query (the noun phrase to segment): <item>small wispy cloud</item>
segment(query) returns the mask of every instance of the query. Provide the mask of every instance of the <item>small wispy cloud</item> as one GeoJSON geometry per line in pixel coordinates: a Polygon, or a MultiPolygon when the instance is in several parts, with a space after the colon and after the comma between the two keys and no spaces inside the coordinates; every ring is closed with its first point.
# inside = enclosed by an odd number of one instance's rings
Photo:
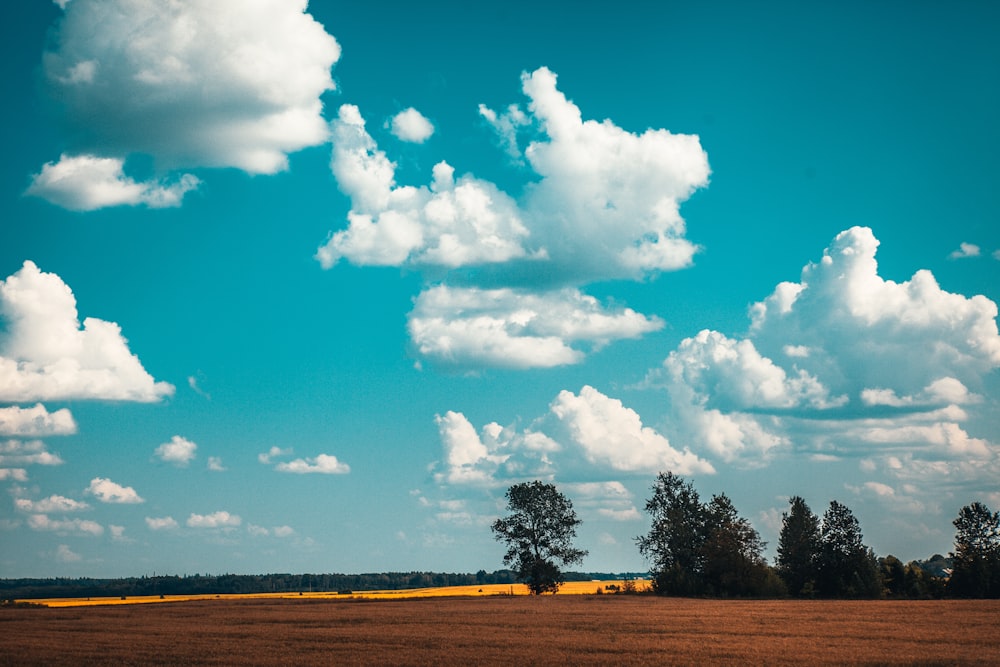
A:
{"type": "Polygon", "coordinates": [[[971,243],[961,242],[959,248],[950,253],[948,257],[950,259],[960,259],[978,257],[981,253],[981,248],[977,245],[971,243]]]}

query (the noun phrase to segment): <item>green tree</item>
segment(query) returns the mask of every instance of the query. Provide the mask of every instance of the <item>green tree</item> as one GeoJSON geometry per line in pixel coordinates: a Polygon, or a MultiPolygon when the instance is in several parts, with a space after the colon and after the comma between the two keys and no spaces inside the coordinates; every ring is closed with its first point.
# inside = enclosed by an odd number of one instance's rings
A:
{"type": "Polygon", "coordinates": [[[496,520],[492,526],[496,539],[505,542],[508,548],[503,560],[505,564],[513,566],[520,581],[527,583],[532,594],[555,593],[564,580],[558,564],[566,565],[581,562],[588,552],[574,548],[572,542],[576,535],[576,528],[581,522],[574,511],[571,501],[558,491],[554,485],[536,481],[512,485],[506,492],[509,516],[496,520]]]}
{"type": "Polygon", "coordinates": [[[955,550],[951,555],[953,559],[952,573],[947,586],[949,594],[961,597],[1000,597],[1000,515],[996,512],[992,512],[984,503],[976,502],[962,508],[953,523],[956,527],[955,550]]]}
{"type": "Polygon", "coordinates": [[[707,538],[705,510],[693,485],[670,472],[661,472],[652,488],[652,497],[646,502],[645,511],[651,516],[652,524],[648,534],[636,538],[640,553],[650,562],[650,571],[654,591],[662,594],[693,595],[702,593],[704,586],[704,545],[707,538]]]}
{"type": "Polygon", "coordinates": [[[747,519],[740,516],[729,498],[724,494],[714,496],[704,509],[703,513],[706,529],[706,538],[702,547],[705,587],[710,594],[730,596],[758,596],[767,593],[768,581],[770,573],[762,554],[766,544],[747,519]]]}
{"type": "Polygon", "coordinates": [[[817,564],[817,582],[820,593],[827,597],[867,598],[881,596],[877,561],[872,550],[864,545],[860,524],[849,508],[832,500],[823,518],[817,564]]]}
{"type": "Polygon", "coordinates": [[[819,551],[820,535],[820,526],[819,519],[800,496],[795,496],[790,499],[790,510],[783,514],[782,527],[779,536],[776,565],[778,573],[792,595],[808,597],[813,594],[815,586],[816,563],[819,551]]]}

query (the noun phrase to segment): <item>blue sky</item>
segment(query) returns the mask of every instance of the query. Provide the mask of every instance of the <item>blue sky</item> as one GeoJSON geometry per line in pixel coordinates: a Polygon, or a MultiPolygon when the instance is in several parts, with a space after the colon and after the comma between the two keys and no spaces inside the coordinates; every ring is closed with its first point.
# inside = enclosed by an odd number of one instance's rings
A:
{"type": "Polygon", "coordinates": [[[534,478],[554,481],[579,509],[585,571],[643,570],[633,539],[648,528],[641,509],[657,471],[688,475],[705,497],[724,491],[774,548],[788,496],[801,494],[818,514],[835,498],[854,510],[873,549],[908,560],[950,550],[957,508],[977,500],[1000,507],[1000,337],[997,332],[1000,273],[998,82],[1000,12],[986,3],[690,3],[577,3],[572,10],[515,2],[491,8],[455,3],[232,2],[71,0],[4,7],[5,94],[0,191],[0,517],[0,576],[119,576],[158,573],[497,569],[503,553],[488,531],[510,483],[534,478]]]}

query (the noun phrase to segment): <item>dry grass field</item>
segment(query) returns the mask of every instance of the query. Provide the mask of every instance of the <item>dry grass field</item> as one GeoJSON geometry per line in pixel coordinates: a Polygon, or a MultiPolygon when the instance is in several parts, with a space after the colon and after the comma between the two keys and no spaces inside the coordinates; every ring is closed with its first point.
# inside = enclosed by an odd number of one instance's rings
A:
{"type": "Polygon", "coordinates": [[[176,665],[180,664],[303,665],[448,665],[536,664],[541,665],[861,665],[1000,665],[1000,601],[728,601],[661,598],[651,596],[561,595],[538,598],[496,595],[475,597],[431,597],[403,600],[242,598],[181,601],[170,604],[150,604],[0,609],[0,665],[176,665]]]}

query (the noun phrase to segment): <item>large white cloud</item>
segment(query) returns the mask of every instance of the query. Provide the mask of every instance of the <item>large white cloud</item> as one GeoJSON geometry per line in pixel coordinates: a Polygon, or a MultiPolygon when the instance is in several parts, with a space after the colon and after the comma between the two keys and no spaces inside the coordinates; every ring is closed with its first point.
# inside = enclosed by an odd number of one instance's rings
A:
{"type": "Polygon", "coordinates": [[[0,408],[0,436],[40,437],[75,434],[78,429],[70,411],[65,408],[49,413],[46,407],[39,403],[32,407],[9,406],[0,408]]]}
{"type": "Polygon", "coordinates": [[[580,109],[557,90],[555,73],[544,68],[522,75],[522,88],[529,101],[526,112],[514,104],[500,114],[480,104],[480,115],[501,134],[501,142],[511,156],[521,159],[518,132],[530,126],[537,138],[522,153],[537,177],[517,200],[492,183],[466,175],[456,180],[454,168],[444,161],[434,167],[430,186],[397,185],[396,166],[366,130],[359,108],[345,104],[333,124],[334,145],[331,167],[340,189],[352,199],[347,228],[332,233],[315,255],[325,269],[343,260],[359,265],[406,266],[426,271],[442,283],[421,293],[410,319],[410,333],[421,356],[462,366],[547,367],[581,362],[587,353],[576,344],[585,340],[595,348],[618,338],[639,336],[661,326],[660,321],[626,310],[608,314],[574,287],[601,280],[636,279],[689,266],[698,247],[688,239],[679,205],[708,181],[710,170],[698,138],[653,128],[636,135],[610,121],[584,120],[580,109]],[[569,332],[554,331],[555,316],[518,319],[539,304],[568,317],[569,332]],[[588,331],[581,318],[607,332],[588,331]],[[531,292],[524,285],[542,286],[531,292]]]}
{"type": "Polygon", "coordinates": [[[367,131],[359,110],[354,105],[343,105],[334,124],[334,146],[331,167],[341,190],[351,198],[352,209],[348,215],[349,227],[335,234],[317,251],[317,258],[327,269],[342,258],[361,265],[397,265],[408,264],[455,267],[508,261],[528,254],[522,243],[527,234],[515,202],[491,183],[467,175],[455,180],[453,167],[444,162],[435,165],[431,185],[418,187],[396,185],[395,166],[377,146],[367,131]]]}
{"type": "Polygon", "coordinates": [[[42,272],[32,261],[26,261],[21,269],[0,283],[0,316],[6,324],[6,331],[0,333],[0,402],[24,402],[40,400],[101,399],[149,402],[156,401],[173,393],[173,386],[164,382],[156,382],[142,366],[137,356],[131,353],[118,324],[88,317],[80,328],[75,298],[70,288],[55,274],[42,272]]]}
{"type": "Polygon", "coordinates": [[[307,0],[218,0],[210,3],[198,0],[75,0],[65,4],[52,47],[44,56],[44,71],[53,97],[59,104],[72,141],[71,152],[92,162],[76,166],[94,175],[77,175],[77,185],[91,184],[99,194],[79,191],[67,200],[59,191],[40,187],[36,193],[73,208],[89,208],[136,202],[122,191],[129,182],[121,176],[117,188],[109,188],[107,168],[94,161],[97,157],[121,159],[135,152],[154,156],[158,167],[236,167],[251,173],[273,173],[287,168],[287,154],[328,140],[320,95],[335,88],[330,70],[341,54],[339,44],[306,12],[307,0]]]}
{"type": "MultiPolygon", "coordinates": [[[[892,476],[904,476],[904,470],[887,462],[908,460],[925,471],[939,470],[928,461],[976,462],[981,470],[994,470],[1000,457],[1000,445],[988,441],[966,426],[984,423],[993,401],[980,393],[988,387],[985,377],[1000,366],[1000,335],[996,326],[997,305],[982,295],[969,297],[942,290],[928,270],[917,271],[909,281],[899,283],[879,277],[875,253],[879,243],[870,228],[855,227],[838,234],[819,262],[806,265],[799,283],[781,282],[768,298],[750,307],[751,325],[746,339],[733,339],[712,330],[683,341],[646,380],[667,390],[671,407],[671,435],[728,461],[758,464],[777,452],[797,450],[821,457],[871,455],[872,467],[892,476]]],[[[984,478],[980,473],[969,476],[969,484],[984,478]]],[[[935,476],[923,474],[923,481],[930,484],[935,476]]]]}
{"type": "Polygon", "coordinates": [[[551,367],[577,363],[585,357],[585,350],[598,349],[615,340],[637,337],[663,327],[663,321],[655,317],[648,317],[628,308],[606,309],[594,298],[571,288],[549,292],[538,293],[522,289],[498,289],[456,288],[440,285],[425,290],[418,297],[408,323],[410,335],[420,354],[443,364],[470,367],[487,366],[517,368],[551,367]]]}
{"type": "Polygon", "coordinates": [[[642,423],[640,416],[617,399],[611,398],[590,386],[584,386],[577,395],[565,390],[560,392],[551,406],[552,413],[562,422],[574,444],[580,448],[590,463],[619,471],[655,473],[666,469],[682,475],[714,472],[712,465],[688,450],[680,451],[673,447],[667,438],[642,423]]]}

